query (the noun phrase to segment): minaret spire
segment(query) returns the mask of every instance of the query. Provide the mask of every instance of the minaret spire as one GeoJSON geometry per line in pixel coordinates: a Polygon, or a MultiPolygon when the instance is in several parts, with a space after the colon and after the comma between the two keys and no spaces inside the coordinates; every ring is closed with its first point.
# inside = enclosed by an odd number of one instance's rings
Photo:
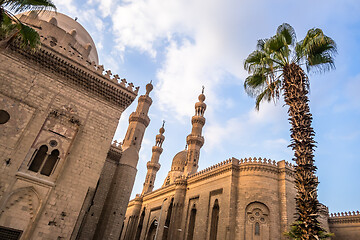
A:
{"type": "Polygon", "coordinates": [[[185,166],[184,174],[187,175],[195,173],[198,169],[198,165],[200,150],[204,143],[204,139],[202,135],[202,129],[205,124],[205,120],[204,115],[206,108],[204,90],[204,85],[202,88],[202,93],[198,96],[199,101],[195,105],[195,114],[192,118],[192,131],[187,137],[186,142],[187,140],[188,149],[187,158],[185,166]]]}
{"type": "Polygon", "coordinates": [[[127,132],[124,140],[122,146],[124,150],[132,145],[136,147],[137,151],[139,152],[141,145],[144,133],[150,121],[148,114],[149,109],[152,103],[152,100],[149,95],[153,88],[153,86],[150,81],[150,83],[146,85],[146,91],[145,95],[141,95],[138,100],[138,104],[135,112],[132,113],[129,118],[129,124],[127,132]]]}
{"type": "Polygon", "coordinates": [[[148,169],[145,181],[143,185],[143,189],[142,194],[143,195],[153,190],[157,172],[159,169],[161,165],[159,163],[159,159],[162,152],[163,151],[162,146],[164,139],[165,141],[165,137],[163,134],[165,131],[164,126],[165,122],[164,120],[162,126],[159,130],[159,133],[160,134],[156,135],[156,139],[155,146],[153,146],[152,150],[152,154],[151,161],[147,161],[147,169],[148,169]]]}

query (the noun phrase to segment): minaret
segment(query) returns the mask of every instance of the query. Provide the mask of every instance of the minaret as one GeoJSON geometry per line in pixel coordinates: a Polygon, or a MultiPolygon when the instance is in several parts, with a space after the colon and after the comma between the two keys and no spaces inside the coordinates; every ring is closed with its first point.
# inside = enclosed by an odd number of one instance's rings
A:
{"type": "Polygon", "coordinates": [[[150,121],[148,114],[149,108],[152,104],[152,100],[149,95],[153,88],[153,86],[150,81],[150,83],[146,85],[146,94],[139,97],[136,111],[131,114],[129,118],[129,124],[127,132],[122,145],[122,149],[125,150],[131,146],[135,146],[138,152],[141,148],[141,144],[145,130],[148,125],[150,121]]]}
{"type": "Polygon", "coordinates": [[[111,180],[108,185],[110,185],[105,201],[105,205],[97,219],[98,223],[96,227],[88,227],[84,235],[79,239],[89,239],[98,240],[102,239],[113,240],[118,240],[119,238],[127,207],[137,172],[137,166],[141,144],[145,130],[150,121],[148,114],[149,108],[152,103],[152,100],[149,95],[149,94],[153,88],[151,82],[146,85],[146,94],[139,97],[136,111],[131,114],[129,118],[129,125],[122,147],[121,157],[119,157],[115,171],[111,180]]]}
{"type": "Polygon", "coordinates": [[[161,165],[159,163],[159,158],[163,150],[162,147],[163,142],[165,138],[163,134],[165,132],[164,125],[165,121],[163,121],[163,126],[159,129],[159,133],[160,134],[156,135],[156,141],[155,146],[152,147],[152,154],[151,161],[147,161],[147,169],[148,169],[145,181],[143,185],[143,190],[141,195],[143,195],[153,190],[155,180],[157,171],[158,171],[161,165]]]}
{"type": "Polygon", "coordinates": [[[204,113],[206,109],[206,105],[204,102],[205,98],[204,91],[204,86],[202,92],[198,97],[199,101],[195,105],[195,114],[192,118],[192,132],[188,135],[186,140],[188,145],[188,150],[184,173],[185,175],[189,175],[194,173],[198,170],[198,165],[200,150],[204,143],[204,139],[202,135],[202,129],[205,123],[204,113]]]}

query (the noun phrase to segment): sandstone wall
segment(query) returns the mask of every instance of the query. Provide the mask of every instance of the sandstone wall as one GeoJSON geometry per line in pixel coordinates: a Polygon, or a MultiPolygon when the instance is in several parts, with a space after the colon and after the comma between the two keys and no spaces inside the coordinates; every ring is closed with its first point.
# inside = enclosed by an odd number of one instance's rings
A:
{"type": "Polygon", "coordinates": [[[0,225],[16,228],[16,223],[24,231],[23,238],[42,239],[69,238],[74,226],[89,187],[95,188],[113,136],[123,109],[90,94],[84,90],[68,84],[66,80],[50,72],[33,62],[28,61],[19,55],[7,54],[3,51],[0,55],[1,66],[0,71],[0,107],[10,113],[10,120],[1,126],[0,143],[0,172],[1,176],[0,185],[0,201],[2,213],[0,217],[0,225]],[[70,107],[80,122],[77,133],[62,161],[61,169],[55,169],[58,173],[56,179],[43,177],[36,177],[33,173],[29,173],[27,162],[29,152],[51,111],[65,108],[70,107]],[[22,220],[15,216],[25,216],[22,220]]]}

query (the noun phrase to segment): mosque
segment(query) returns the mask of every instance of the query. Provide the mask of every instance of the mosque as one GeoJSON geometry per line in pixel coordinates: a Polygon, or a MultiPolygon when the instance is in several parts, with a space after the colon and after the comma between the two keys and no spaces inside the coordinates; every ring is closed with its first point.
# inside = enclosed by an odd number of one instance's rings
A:
{"type": "MultiPolygon", "coordinates": [[[[129,201],[138,166],[139,152],[145,131],[150,122],[148,114],[152,103],[151,94],[153,87],[149,82],[143,95],[139,96],[137,108],[129,117],[129,125],[124,139],[121,144],[112,141],[121,114],[137,97],[140,88],[99,65],[96,47],[90,35],[78,22],[60,13],[30,13],[20,14],[19,19],[39,32],[42,44],[39,50],[33,51],[21,47],[18,41],[0,42],[0,233],[0,239],[57,239],[89,239],[130,240],[138,239],[151,240],[155,239],[190,240],[206,239],[215,240],[262,240],[287,239],[283,234],[294,220],[295,206],[294,170],[292,165],[284,160],[276,161],[264,158],[231,158],[198,172],[199,153],[204,143],[202,132],[205,123],[206,101],[204,91],[200,94],[195,106],[195,113],[191,120],[192,130],[186,138],[187,148],[175,155],[169,172],[161,188],[153,190],[165,136],[165,128],[161,127],[152,148],[152,157],[147,163],[147,173],[141,194],[129,201]]],[[[319,219],[324,228],[335,234],[333,240],[360,240],[360,212],[329,214],[327,207],[322,205],[319,219]]]]}

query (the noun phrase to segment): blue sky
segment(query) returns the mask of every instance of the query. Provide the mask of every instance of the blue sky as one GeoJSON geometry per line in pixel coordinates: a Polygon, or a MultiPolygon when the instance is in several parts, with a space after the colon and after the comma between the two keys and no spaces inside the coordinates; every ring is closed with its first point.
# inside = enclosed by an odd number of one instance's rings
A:
{"type": "MultiPolygon", "coordinates": [[[[336,70],[320,75],[310,74],[311,89],[310,96],[310,106],[313,117],[313,126],[316,132],[315,139],[318,143],[315,156],[319,179],[319,200],[328,206],[331,212],[360,210],[360,194],[360,93],[360,2],[356,0],[299,1],[279,0],[271,1],[201,0],[127,0],[123,1],[105,0],[76,1],[72,0],[54,0],[59,12],[78,18],[78,22],[84,26],[92,36],[97,47],[100,63],[108,69],[140,87],[140,94],[144,93],[145,85],[152,79],[154,85],[153,104],[150,110],[151,122],[145,134],[138,165],[138,172],[132,196],[141,191],[146,172],[146,163],[151,157],[151,148],[155,142],[155,137],[164,119],[166,120],[164,150],[160,160],[161,166],[156,178],[155,189],[161,186],[170,168],[173,156],[185,148],[185,140],[191,129],[190,119],[194,112],[194,105],[204,84],[207,107],[204,131],[205,142],[200,155],[199,170],[229,158],[259,157],[291,161],[293,153],[288,147],[290,139],[287,109],[281,100],[276,105],[265,102],[257,113],[254,108],[254,100],[243,91],[243,82],[247,75],[243,68],[243,61],[255,48],[257,39],[271,37],[281,23],[286,22],[295,28],[299,40],[303,38],[309,28],[319,27],[338,44],[338,54],[336,58],[336,70]]],[[[114,139],[122,141],[126,131],[129,114],[137,107],[135,102],[123,113],[114,139]]]]}

